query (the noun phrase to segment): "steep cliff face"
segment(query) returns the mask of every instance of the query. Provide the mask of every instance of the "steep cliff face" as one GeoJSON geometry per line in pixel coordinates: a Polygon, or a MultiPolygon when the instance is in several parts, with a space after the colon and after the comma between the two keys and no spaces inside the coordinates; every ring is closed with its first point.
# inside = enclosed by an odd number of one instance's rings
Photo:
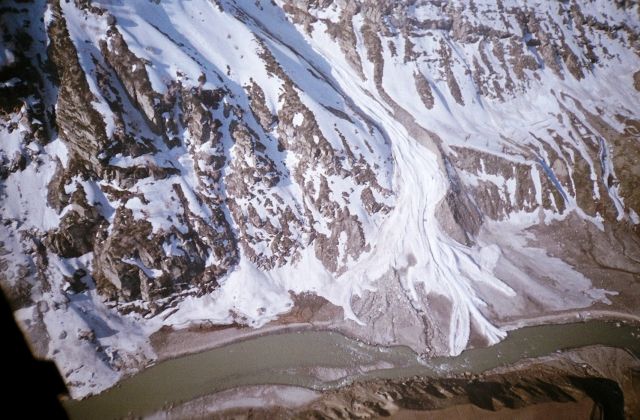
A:
{"type": "Polygon", "coordinates": [[[603,309],[638,315],[640,268],[640,115],[640,7],[634,2],[590,2],[434,1],[275,1],[107,2],[78,0],[70,2],[8,2],[0,18],[3,36],[0,52],[0,268],[0,278],[37,350],[56,359],[78,395],[100,389],[153,356],[146,337],[161,326],[205,320],[218,324],[246,324],[259,327],[292,310],[295,294],[316,293],[341,310],[333,326],[378,343],[403,343],[429,354],[458,353],[470,344],[492,343],[503,337],[505,326],[537,317],[603,309]]]}

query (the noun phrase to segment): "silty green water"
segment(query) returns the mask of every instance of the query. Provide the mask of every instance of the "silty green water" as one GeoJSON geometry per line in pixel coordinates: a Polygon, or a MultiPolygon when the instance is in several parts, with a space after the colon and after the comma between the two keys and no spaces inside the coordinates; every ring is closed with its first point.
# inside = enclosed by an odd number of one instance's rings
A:
{"type": "Polygon", "coordinates": [[[313,331],[276,334],[259,337],[159,363],[122,382],[117,386],[98,395],[81,401],[67,401],[65,405],[72,419],[118,418],[128,414],[141,415],[160,409],[165,405],[188,401],[200,396],[243,385],[275,384],[301,386],[314,389],[326,389],[338,387],[351,381],[378,378],[401,378],[415,375],[437,377],[465,372],[480,373],[488,369],[515,363],[523,358],[544,356],[559,350],[598,344],[627,349],[640,358],[640,327],[604,321],[589,321],[569,324],[528,327],[512,331],[505,340],[492,347],[468,350],[455,357],[441,357],[422,360],[409,348],[403,346],[385,347],[369,346],[335,332],[313,331]],[[313,376],[309,370],[318,367],[340,370],[382,363],[392,368],[353,372],[340,380],[325,382],[313,376]]]}

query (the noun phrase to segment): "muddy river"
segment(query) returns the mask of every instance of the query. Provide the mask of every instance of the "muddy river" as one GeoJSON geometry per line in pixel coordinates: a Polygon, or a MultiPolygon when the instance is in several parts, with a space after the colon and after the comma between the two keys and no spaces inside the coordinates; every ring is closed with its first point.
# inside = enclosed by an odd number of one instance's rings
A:
{"type": "Polygon", "coordinates": [[[301,386],[313,389],[335,388],[355,380],[375,378],[397,378],[417,375],[437,377],[466,372],[479,373],[498,366],[512,364],[523,358],[543,356],[564,349],[600,344],[627,349],[640,357],[640,327],[618,323],[593,320],[578,323],[529,327],[511,331],[506,339],[492,347],[468,350],[455,357],[441,357],[422,360],[408,346],[380,347],[367,345],[334,332],[314,331],[275,334],[254,338],[171,360],[161,362],[123,381],[119,385],[93,397],[80,401],[66,401],[65,405],[72,419],[86,419],[117,418],[130,414],[138,416],[157,410],[166,405],[187,401],[203,395],[243,385],[277,384],[301,386]]]}

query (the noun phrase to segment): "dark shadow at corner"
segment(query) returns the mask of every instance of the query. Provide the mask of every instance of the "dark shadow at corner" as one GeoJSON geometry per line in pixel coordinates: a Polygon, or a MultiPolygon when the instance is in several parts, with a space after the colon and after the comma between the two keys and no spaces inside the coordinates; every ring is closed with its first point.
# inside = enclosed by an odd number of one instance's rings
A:
{"type": "Polygon", "coordinates": [[[4,365],[3,370],[4,382],[2,400],[4,413],[15,413],[16,417],[23,418],[68,419],[68,417],[58,397],[69,393],[57,368],[53,362],[44,360],[39,360],[34,357],[23,335],[14,318],[12,310],[5,296],[4,291],[0,290],[0,317],[2,324],[1,330],[3,337],[0,348],[4,365]]]}

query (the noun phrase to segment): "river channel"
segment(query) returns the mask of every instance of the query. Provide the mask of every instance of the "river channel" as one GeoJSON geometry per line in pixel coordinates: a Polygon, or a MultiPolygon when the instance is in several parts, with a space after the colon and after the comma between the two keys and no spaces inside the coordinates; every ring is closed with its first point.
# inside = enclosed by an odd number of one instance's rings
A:
{"type": "Polygon", "coordinates": [[[435,377],[453,375],[465,372],[478,373],[500,366],[512,364],[524,358],[544,356],[560,350],[598,344],[627,349],[640,358],[640,326],[593,320],[579,323],[527,327],[509,332],[506,339],[491,347],[468,350],[455,357],[439,357],[422,360],[409,347],[399,346],[389,347],[369,346],[335,332],[321,331],[294,332],[268,335],[234,343],[195,354],[161,362],[121,382],[116,386],[98,395],[80,401],[70,400],[64,403],[72,419],[107,419],[123,417],[128,414],[139,416],[158,410],[165,405],[185,402],[200,396],[244,385],[278,384],[300,386],[318,390],[335,388],[353,381],[377,378],[399,378],[417,375],[435,377]]]}

